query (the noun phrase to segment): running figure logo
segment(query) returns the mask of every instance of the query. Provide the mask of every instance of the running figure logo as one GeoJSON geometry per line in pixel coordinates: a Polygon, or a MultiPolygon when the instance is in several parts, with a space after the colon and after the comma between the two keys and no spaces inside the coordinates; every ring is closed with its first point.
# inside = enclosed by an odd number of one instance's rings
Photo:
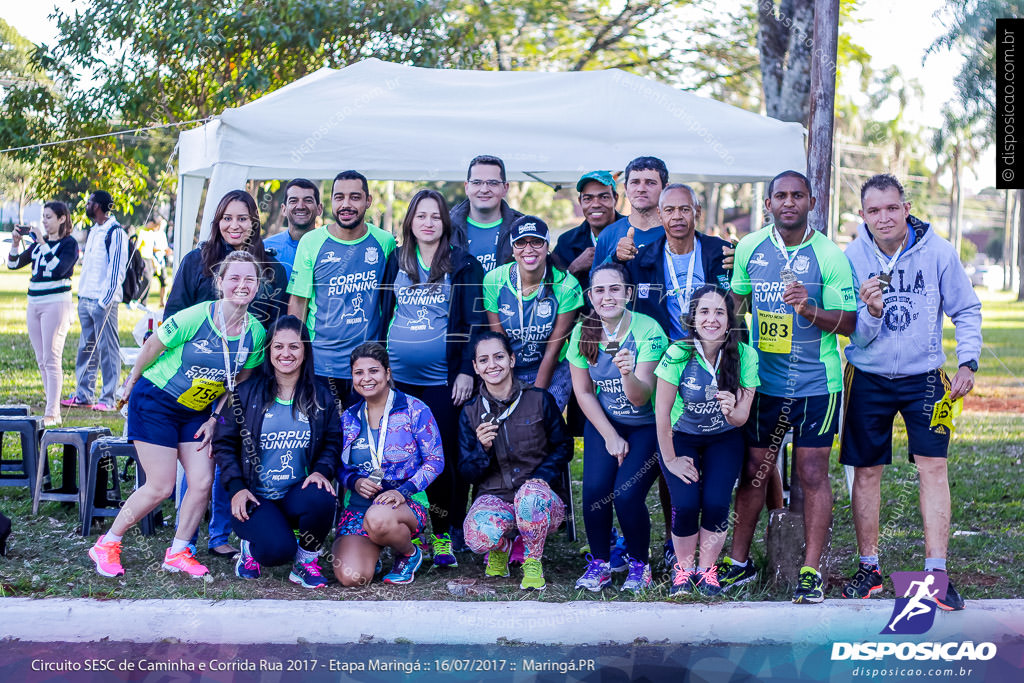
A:
{"type": "Polygon", "coordinates": [[[948,576],[942,572],[896,572],[891,574],[896,594],[901,597],[896,598],[890,621],[880,633],[889,634],[916,635],[925,633],[932,627],[937,608],[935,599],[945,597],[948,584],[948,576]]]}

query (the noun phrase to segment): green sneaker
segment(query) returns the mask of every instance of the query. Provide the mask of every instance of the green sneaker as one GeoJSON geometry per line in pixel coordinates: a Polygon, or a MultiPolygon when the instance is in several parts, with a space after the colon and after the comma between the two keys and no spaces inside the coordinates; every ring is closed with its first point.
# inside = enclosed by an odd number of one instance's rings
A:
{"type": "Polygon", "coordinates": [[[508,550],[503,551],[494,549],[487,554],[487,565],[485,569],[485,576],[492,577],[509,577],[509,556],[510,554],[508,550]]]}
{"type": "Polygon", "coordinates": [[[543,573],[542,565],[540,560],[535,558],[526,558],[523,563],[523,578],[520,585],[521,589],[526,590],[530,589],[535,590],[544,590],[546,583],[543,573]]]}
{"type": "Polygon", "coordinates": [[[717,574],[722,593],[733,588],[755,580],[757,576],[757,571],[750,559],[745,566],[740,566],[734,563],[730,557],[726,556],[722,560],[717,566],[717,574]]]}
{"type": "Polygon", "coordinates": [[[792,602],[795,604],[811,604],[820,603],[824,601],[823,581],[819,572],[813,568],[805,565],[800,571],[798,584],[793,594],[792,602]]]}
{"type": "Polygon", "coordinates": [[[435,535],[432,538],[432,549],[433,565],[439,567],[449,567],[453,568],[458,567],[458,563],[457,559],[452,551],[452,542],[449,534],[446,533],[439,536],[435,535]]]}

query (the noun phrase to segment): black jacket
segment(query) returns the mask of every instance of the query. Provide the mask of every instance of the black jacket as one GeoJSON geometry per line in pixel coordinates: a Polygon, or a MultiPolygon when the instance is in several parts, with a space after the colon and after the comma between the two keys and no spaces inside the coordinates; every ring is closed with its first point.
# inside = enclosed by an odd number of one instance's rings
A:
{"type": "MultiPolygon", "coordinates": [[[[626,264],[632,282],[636,287],[634,311],[653,317],[667,333],[671,330],[668,307],[666,301],[666,278],[664,270],[666,237],[663,235],[656,240],[640,248],[636,256],[626,264]]],[[[707,284],[715,284],[726,290],[729,290],[729,272],[722,267],[724,256],[722,249],[731,245],[720,238],[695,232],[695,238],[700,244],[704,277],[707,284]]]]}
{"type": "Polygon", "coordinates": [[[459,473],[470,483],[474,484],[474,499],[484,494],[491,494],[511,503],[517,491],[528,479],[537,478],[546,481],[565,503],[569,503],[568,493],[561,489],[560,473],[573,456],[573,441],[553,397],[545,390],[522,385],[515,379],[515,388],[522,389],[520,403],[509,417],[502,422],[492,447],[485,451],[476,436],[476,429],[481,422],[484,406],[479,394],[466,404],[461,413],[459,424],[459,473]]]}
{"type": "MultiPolygon", "coordinates": [[[[496,255],[496,266],[503,265],[513,260],[510,238],[510,228],[513,222],[524,214],[510,207],[506,201],[502,199],[501,204],[502,222],[498,229],[499,231],[496,255]]],[[[469,213],[470,207],[468,198],[450,210],[450,218],[452,225],[452,244],[468,250],[468,233],[467,220],[469,213]]]]}
{"type": "MultiPolygon", "coordinates": [[[[179,311],[204,301],[214,301],[218,299],[213,277],[203,273],[201,245],[186,254],[178,265],[164,311],[164,319],[179,311]]],[[[269,328],[279,316],[287,313],[288,297],[286,290],[288,279],[284,267],[272,256],[268,253],[268,263],[264,266],[272,270],[272,277],[265,280],[260,291],[249,306],[249,310],[265,328],[269,328]]]]}
{"type": "MultiPolygon", "coordinates": [[[[487,319],[483,304],[482,281],[485,273],[479,262],[462,247],[454,247],[452,254],[453,272],[451,276],[452,290],[447,327],[446,357],[449,387],[457,376],[460,372],[474,377],[472,362],[472,349],[469,342],[472,334],[487,329],[487,319]]],[[[386,342],[386,336],[394,314],[396,303],[394,284],[399,271],[398,249],[389,258],[382,281],[380,293],[382,317],[382,343],[386,342]]]]}
{"type": "MultiPolygon", "coordinates": [[[[231,496],[243,489],[253,490],[256,485],[256,468],[262,463],[259,442],[264,418],[266,377],[260,371],[240,384],[222,410],[224,423],[216,425],[212,446],[214,458],[221,469],[221,483],[231,496]]],[[[318,472],[330,481],[335,476],[342,447],[341,423],[332,394],[326,385],[317,380],[316,394],[321,410],[310,416],[309,473],[318,472]]]]}
{"type": "MultiPolygon", "coordinates": [[[[581,224],[567,231],[560,236],[552,253],[554,265],[561,270],[568,272],[569,265],[588,248],[594,246],[594,242],[591,237],[592,231],[588,221],[584,220],[581,224]]],[[[579,282],[584,294],[585,308],[589,308],[589,300],[587,296],[590,280],[590,268],[578,274],[572,273],[579,282]]],[[[615,212],[614,222],[622,218],[621,214],[615,212]]]]}

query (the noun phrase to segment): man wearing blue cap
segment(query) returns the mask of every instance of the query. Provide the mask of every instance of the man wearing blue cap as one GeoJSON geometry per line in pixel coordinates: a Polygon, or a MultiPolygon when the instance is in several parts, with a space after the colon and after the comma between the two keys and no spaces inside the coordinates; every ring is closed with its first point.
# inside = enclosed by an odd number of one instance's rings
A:
{"type": "Polygon", "coordinates": [[[623,217],[614,209],[617,199],[615,179],[609,171],[593,171],[583,175],[577,183],[576,187],[579,194],[579,202],[584,218],[581,224],[561,235],[552,253],[556,266],[571,273],[579,282],[584,292],[589,288],[589,273],[594,261],[595,249],[598,238],[606,226],[623,217]]]}

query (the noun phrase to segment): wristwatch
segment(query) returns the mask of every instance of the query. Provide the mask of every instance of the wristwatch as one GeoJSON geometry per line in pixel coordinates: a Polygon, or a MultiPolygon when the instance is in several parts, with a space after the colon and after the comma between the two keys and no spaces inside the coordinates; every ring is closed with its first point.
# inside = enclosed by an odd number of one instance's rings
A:
{"type": "Polygon", "coordinates": [[[959,367],[965,367],[972,371],[976,373],[978,371],[979,367],[977,360],[970,360],[959,364],[959,367]]]}

